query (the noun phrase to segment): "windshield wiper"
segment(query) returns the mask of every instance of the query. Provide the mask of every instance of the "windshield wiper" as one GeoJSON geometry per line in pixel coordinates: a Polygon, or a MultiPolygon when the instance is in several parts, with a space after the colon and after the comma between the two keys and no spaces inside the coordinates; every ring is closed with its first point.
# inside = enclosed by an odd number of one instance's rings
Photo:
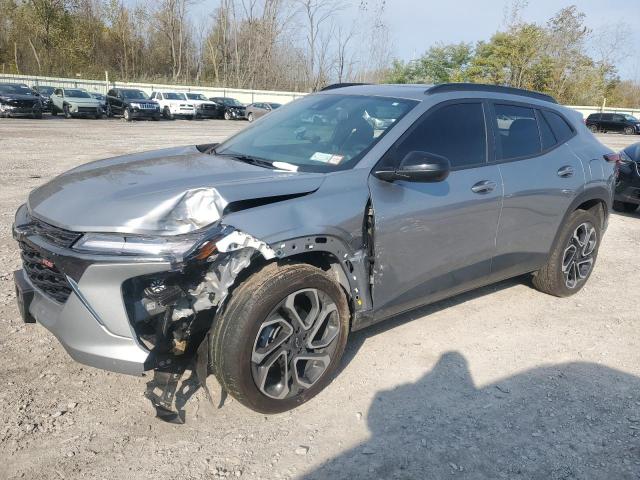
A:
{"type": "Polygon", "coordinates": [[[217,153],[214,148],[213,153],[219,156],[228,157],[242,162],[261,167],[271,169],[276,169],[272,162],[259,158],[247,155],[240,154],[222,153],[217,153]]]}

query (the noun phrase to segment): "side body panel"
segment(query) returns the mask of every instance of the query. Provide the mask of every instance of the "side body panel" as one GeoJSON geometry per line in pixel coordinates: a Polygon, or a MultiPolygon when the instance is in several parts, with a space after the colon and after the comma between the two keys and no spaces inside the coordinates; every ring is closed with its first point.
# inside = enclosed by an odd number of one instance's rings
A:
{"type": "Polygon", "coordinates": [[[497,251],[492,270],[493,275],[502,277],[521,274],[538,269],[546,262],[555,234],[559,227],[565,212],[585,184],[585,174],[582,164],[565,143],[548,153],[531,158],[503,163],[499,165],[504,183],[505,194],[503,208],[497,235],[497,251]],[[569,167],[574,173],[566,177],[559,176],[559,172],[569,167]]]}
{"type": "Polygon", "coordinates": [[[473,288],[477,283],[481,283],[490,275],[491,261],[495,253],[495,238],[502,200],[502,184],[498,166],[483,166],[452,172],[444,182],[434,183],[384,182],[372,176],[369,183],[375,214],[375,254],[373,292],[375,319],[381,319],[417,307],[439,298],[473,288]],[[472,193],[471,186],[485,180],[495,182],[498,188],[487,194],[472,193]]]}

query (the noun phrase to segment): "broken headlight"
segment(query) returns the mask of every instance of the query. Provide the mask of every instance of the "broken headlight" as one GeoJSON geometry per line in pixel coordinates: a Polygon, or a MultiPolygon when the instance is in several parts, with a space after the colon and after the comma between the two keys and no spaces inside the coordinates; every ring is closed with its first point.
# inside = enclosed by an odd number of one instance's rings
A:
{"type": "Polygon", "coordinates": [[[72,246],[74,250],[85,253],[140,256],[169,257],[176,259],[183,259],[192,255],[199,259],[204,259],[215,251],[215,240],[223,229],[218,228],[214,231],[202,232],[198,234],[193,234],[173,236],[126,236],[114,234],[86,233],[72,246]]]}

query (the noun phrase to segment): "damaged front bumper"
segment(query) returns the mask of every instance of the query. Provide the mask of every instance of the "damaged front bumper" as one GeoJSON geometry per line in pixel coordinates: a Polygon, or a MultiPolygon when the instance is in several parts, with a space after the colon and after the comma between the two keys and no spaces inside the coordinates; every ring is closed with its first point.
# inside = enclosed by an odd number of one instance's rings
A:
{"type": "Polygon", "coordinates": [[[176,258],[110,254],[91,254],[75,250],[72,245],[79,243],[81,235],[63,231],[37,220],[23,220],[23,224],[14,225],[13,233],[21,248],[23,270],[16,272],[16,286],[25,321],[37,321],[54,334],[71,356],[80,363],[106,370],[135,375],[160,367],[164,368],[192,357],[211,326],[215,309],[225,298],[237,275],[250,264],[254,255],[273,258],[274,253],[269,246],[230,227],[218,227],[213,237],[205,237],[188,258],[176,258]]]}
{"type": "MultiPolygon", "coordinates": [[[[57,302],[34,285],[22,269],[15,274],[33,288],[33,294],[24,307],[33,318],[54,334],[72,358],[80,363],[109,371],[134,375],[142,375],[148,368],[149,351],[140,345],[129,323],[119,288],[118,279],[123,279],[135,273],[130,267],[121,265],[105,269],[88,268],[81,284],[74,285],[74,289],[64,304],[57,302]],[[97,293],[100,298],[90,304],[86,296],[93,297],[97,293]],[[97,279],[98,283],[90,284],[97,279]]],[[[147,266],[154,270],[159,265],[147,266]]],[[[143,267],[143,271],[149,272],[148,268],[143,267]]]]}

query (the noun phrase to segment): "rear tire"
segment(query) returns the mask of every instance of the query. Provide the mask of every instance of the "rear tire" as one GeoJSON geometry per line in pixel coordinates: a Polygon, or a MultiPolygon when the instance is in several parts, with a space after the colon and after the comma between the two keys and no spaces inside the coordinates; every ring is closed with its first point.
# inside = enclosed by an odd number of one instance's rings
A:
{"type": "Polygon", "coordinates": [[[599,128],[595,125],[594,126],[593,124],[588,127],[591,132],[594,133],[594,134],[599,132],[599,128]]]}
{"type": "Polygon", "coordinates": [[[636,211],[638,207],[638,205],[631,203],[618,201],[614,201],[613,205],[613,209],[619,212],[630,213],[632,213],[636,211]]]}
{"type": "Polygon", "coordinates": [[[247,408],[263,413],[280,413],[294,408],[308,401],[329,384],[340,362],[348,336],[350,315],[346,297],[340,286],[321,269],[305,264],[290,264],[281,266],[272,262],[252,275],[234,290],[226,306],[217,319],[212,334],[211,345],[215,374],[224,389],[247,408]],[[298,319],[287,313],[293,311],[285,305],[295,305],[298,319]],[[309,360],[308,355],[316,355],[317,360],[309,360]],[[308,342],[319,345],[309,349],[308,342]],[[309,322],[306,327],[300,322],[309,322]]]}
{"type": "Polygon", "coordinates": [[[594,268],[598,252],[601,236],[601,227],[599,219],[593,213],[583,210],[575,210],[561,228],[557,242],[552,251],[546,265],[533,274],[533,284],[536,289],[542,292],[559,297],[568,297],[580,291],[586,283],[594,268]]]}

